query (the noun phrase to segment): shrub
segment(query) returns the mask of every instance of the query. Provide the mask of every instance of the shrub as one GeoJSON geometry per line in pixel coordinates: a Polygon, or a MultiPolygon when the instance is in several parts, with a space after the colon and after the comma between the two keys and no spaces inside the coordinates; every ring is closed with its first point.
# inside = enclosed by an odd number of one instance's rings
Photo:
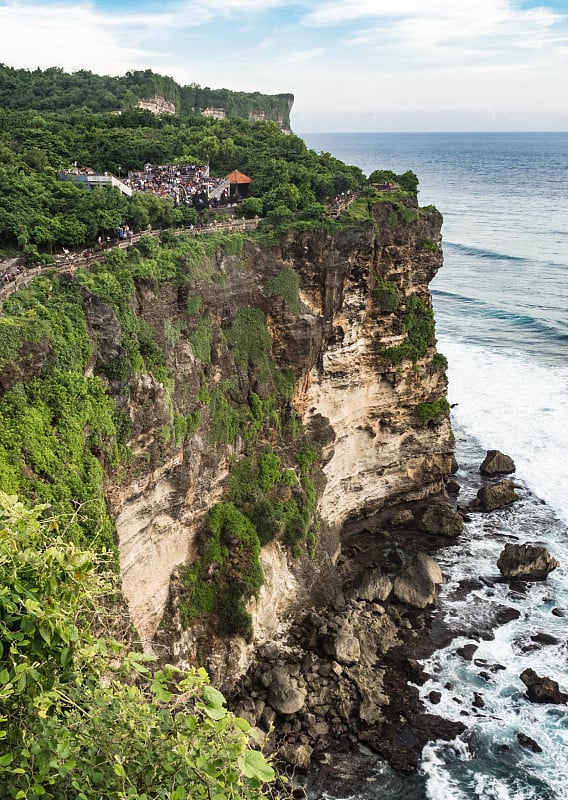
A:
{"type": "MultiPolygon", "coordinates": [[[[14,498],[0,493],[0,582],[2,589],[0,684],[2,715],[0,722],[0,791],[2,798],[27,798],[99,800],[158,798],[162,800],[219,797],[235,800],[259,800],[265,796],[261,785],[275,780],[274,770],[258,750],[249,724],[227,712],[223,695],[210,685],[205,670],[181,671],[173,667],[153,668],[154,657],[127,651],[117,642],[92,636],[91,619],[100,622],[100,595],[111,588],[95,570],[105,568],[99,557],[63,541],[59,532],[60,518],[46,515],[45,505],[28,511],[14,498]]],[[[236,604],[226,612],[238,629],[247,626],[242,607],[236,604]]]]}
{"type": "Polygon", "coordinates": [[[391,313],[397,310],[401,302],[399,291],[396,283],[379,280],[376,284],[372,291],[372,296],[379,309],[384,313],[391,313]]]}
{"type": "Polygon", "coordinates": [[[413,410],[413,415],[418,418],[421,422],[425,424],[442,416],[447,416],[450,410],[450,406],[447,398],[440,398],[442,399],[431,402],[424,402],[417,405],[413,410]]]}

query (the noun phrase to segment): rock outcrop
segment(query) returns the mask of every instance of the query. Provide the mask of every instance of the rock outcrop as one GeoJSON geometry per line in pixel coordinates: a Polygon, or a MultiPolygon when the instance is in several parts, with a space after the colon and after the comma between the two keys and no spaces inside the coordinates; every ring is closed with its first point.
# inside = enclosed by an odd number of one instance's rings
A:
{"type": "Polygon", "coordinates": [[[559,562],[551,555],[545,547],[528,543],[522,544],[516,544],[508,543],[500,554],[497,565],[503,576],[511,580],[538,581],[545,580],[550,572],[560,566],[559,562]]]}
{"type": "Polygon", "coordinates": [[[513,459],[497,450],[488,450],[484,460],[480,466],[480,471],[483,475],[492,476],[503,474],[509,474],[515,472],[515,465],[513,459]]]}
{"type": "Polygon", "coordinates": [[[489,512],[499,509],[511,504],[519,499],[519,495],[515,491],[513,480],[507,479],[494,484],[484,486],[479,489],[477,496],[481,510],[489,512]]]}
{"type": "Polygon", "coordinates": [[[442,575],[439,565],[430,557],[424,553],[418,553],[415,557],[409,560],[404,569],[395,579],[393,589],[394,594],[397,599],[410,606],[421,609],[437,604],[437,587],[443,583],[442,575]]]}
{"type": "Polygon", "coordinates": [[[539,676],[534,670],[527,668],[521,673],[520,678],[527,688],[527,697],[531,702],[540,703],[565,704],[568,702],[568,694],[560,691],[558,683],[550,678],[539,676]]]}
{"type": "Polygon", "coordinates": [[[429,533],[436,535],[441,535],[450,538],[456,537],[463,531],[464,525],[463,517],[452,509],[447,503],[437,502],[429,505],[421,520],[421,525],[422,529],[429,533]]]}

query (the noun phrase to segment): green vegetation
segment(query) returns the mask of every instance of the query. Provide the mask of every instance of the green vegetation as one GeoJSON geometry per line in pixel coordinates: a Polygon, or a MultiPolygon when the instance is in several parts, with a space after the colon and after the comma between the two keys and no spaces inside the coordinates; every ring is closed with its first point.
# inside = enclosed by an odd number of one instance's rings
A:
{"type": "Polygon", "coordinates": [[[449,401],[445,398],[431,402],[424,402],[417,405],[413,410],[413,415],[418,418],[421,422],[425,424],[442,416],[448,416],[450,409],[449,401]]]}
{"type": "MultiPolygon", "coordinates": [[[[80,549],[63,537],[63,521],[42,505],[28,511],[15,497],[0,493],[0,697],[3,709],[0,721],[0,794],[7,800],[42,798],[57,800],[149,800],[207,800],[224,797],[228,800],[258,800],[266,796],[262,786],[275,780],[274,770],[257,746],[251,725],[227,712],[222,694],[210,685],[204,669],[184,672],[169,666],[157,669],[153,657],[125,650],[120,643],[94,636],[91,625],[108,630],[114,620],[105,615],[103,599],[111,590],[104,561],[92,551],[80,549]]],[[[240,533],[239,521],[228,506],[210,515],[210,534],[222,549],[225,525],[240,533]]],[[[243,578],[253,588],[258,577],[250,574],[243,578]]],[[[243,532],[241,548],[250,547],[243,524],[243,532]]]]}
{"type": "MultiPolygon", "coordinates": [[[[121,114],[101,113],[106,106],[93,101],[95,109],[73,110],[72,90],[67,91],[70,107],[53,99],[64,85],[87,79],[95,84],[97,77],[84,72],[65,77],[62,72],[31,73],[0,67],[0,251],[24,253],[29,263],[53,261],[53,253],[64,247],[78,249],[95,246],[98,236],[113,236],[120,225],[128,224],[132,231],[196,224],[196,210],[143,191],[128,198],[112,187],[89,191],[71,181],[59,182],[58,172],[75,164],[118,175],[143,168],[144,163],[209,162],[213,175],[225,175],[236,166],[252,178],[251,195],[239,209],[246,218],[266,214],[271,225],[284,229],[295,221],[306,229],[332,229],[336,223],[326,217],[325,202],[346,190],[356,191],[366,185],[361,169],[347,166],[327,153],[315,154],[298,136],[282,134],[272,122],[252,122],[232,116],[218,121],[191,114],[157,116],[137,108],[121,114]],[[28,94],[28,84],[39,88],[46,76],[46,94],[28,94]],[[42,101],[34,107],[32,97],[42,101]]],[[[73,95],[82,102],[97,95],[94,91],[73,95]]]]}
{"type": "Polygon", "coordinates": [[[257,92],[253,93],[235,92],[225,89],[216,90],[193,83],[186,86],[180,86],[170,77],[157,74],[148,69],[143,71],[131,71],[120,77],[100,76],[85,70],[68,73],[57,67],[40,70],[14,69],[0,64],[0,107],[18,110],[22,109],[95,112],[128,110],[126,115],[135,119],[150,113],[134,107],[139,99],[151,99],[157,95],[175,104],[177,114],[185,117],[196,115],[208,107],[223,108],[228,115],[248,119],[251,114],[260,114],[289,128],[289,114],[293,98],[291,94],[265,95],[257,92]]]}
{"type": "Polygon", "coordinates": [[[409,170],[402,174],[397,174],[390,170],[379,169],[372,172],[368,178],[368,183],[381,185],[390,184],[397,184],[403,192],[415,197],[418,192],[419,181],[415,173],[409,170]]]}
{"type": "Polygon", "coordinates": [[[297,469],[284,468],[280,457],[269,447],[255,451],[234,464],[231,470],[227,499],[209,511],[202,555],[196,562],[179,570],[186,591],[181,600],[181,616],[185,626],[198,617],[208,617],[220,635],[239,635],[249,640],[252,635],[252,620],[245,606],[251,596],[256,595],[264,580],[259,558],[261,546],[277,538],[291,546],[295,555],[300,555],[306,543],[311,551],[315,545],[315,518],[317,495],[312,478],[314,467],[319,455],[316,449],[304,445],[296,454],[297,469]]]}
{"type": "Polygon", "coordinates": [[[433,345],[435,328],[433,308],[428,307],[418,295],[412,295],[406,298],[403,328],[406,334],[406,340],[400,344],[383,349],[383,356],[394,363],[399,363],[407,358],[415,362],[427,355],[429,348],[433,345]]]}
{"type": "Polygon", "coordinates": [[[285,268],[268,280],[265,286],[265,292],[268,297],[277,296],[283,297],[289,310],[295,313],[299,313],[300,309],[300,304],[298,294],[300,286],[300,279],[298,274],[294,269],[285,268]]]}
{"type": "Polygon", "coordinates": [[[435,368],[440,369],[446,370],[448,367],[448,361],[446,357],[441,353],[437,352],[434,356],[432,360],[432,364],[435,368]]]}
{"type": "Polygon", "coordinates": [[[396,311],[399,307],[401,303],[401,299],[398,287],[396,283],[382,280],[378,280],[372,291],[372,296],[377,306],[382,313],[391,313],[396,311]]]}

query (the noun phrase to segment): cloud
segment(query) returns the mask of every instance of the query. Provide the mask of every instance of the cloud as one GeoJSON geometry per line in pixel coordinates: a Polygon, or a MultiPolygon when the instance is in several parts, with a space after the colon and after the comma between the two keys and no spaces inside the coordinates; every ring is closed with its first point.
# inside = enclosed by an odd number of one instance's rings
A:
{"type": "Polygon", "coordinates": [[[9,66],[26,68],[59,66],[69,70],[86,69],[107,74],[121,73],[133,68],[144,68],[155,54],[141,44],[146,37],[148,23],[171,25],[170,14],[153,15],[150,20],[146,15],[136,17],[123,13],[109,13],[98,11],[90,4],[53,3],[48,6],[38,3],[9,2],[0,6],[0,29],[2,33],[2,60],[9,66]]]}

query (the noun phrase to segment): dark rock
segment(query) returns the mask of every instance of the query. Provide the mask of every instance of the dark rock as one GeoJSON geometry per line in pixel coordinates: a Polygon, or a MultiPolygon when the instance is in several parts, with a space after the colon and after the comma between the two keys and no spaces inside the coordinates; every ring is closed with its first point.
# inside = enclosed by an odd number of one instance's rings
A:
{"type": "Polygon", "coordinates": [[[441,696],[442,698],[441,692],[432,690],[429,694],[428,697],[431,703],[435,705],[439,703],[441,700],[441,696]]]}
{"type": "Polygon", "coordinates": [[[463,658],[463,659],[467,661],[472,661],[473,655],[477,650],[478,646],[474,644],[468,644],[456,649],[456,654],[463,658]]]}
{"type": "Polygon", "coordinates": [[[553,616],[560,617],[558,618],[566,617],[566,611],[563,609],[558,608],[554,608],[551,612],[553,616]]]}
{"type": "Polygon", "coordinates": [[[446,490],[449,494],[454,496],[458,495],[461,490],[461,486],[457,481],[452,479],[446,483],[446,490]]]}
{"type": "Polygon", "coordinates": [[[295,744],[286,744],[279,748],[277,756],[291,766],[298,769],[305,770],[309,767],[313,751],[313,750],[309,745],[305,744],[293,745],[295,744]]]}
{"type": "Polygon", "coordinates": [[[441,535],[450,538],[456,537],[463,531],[464,523],[462,516],[451,508],[447,503],[439,502],[435,502],[428,507],[421,519],[420,527],[427,532],[436,535],[441,535]]]}
{"type": "Polygon", "coordinates": [[[507,506],[520,499],[515,491],[513,482],[509,479],[507,479],[497,483],[485,486],[478,491],[477,496],[479,503],[481,509],[488,512],[507,506]]]}
{"type": "Polygon", "coordinates": [[[519,619],[521,615],[520,611],[516,609],[508,607],[499,607],[497,611],[495,616],[495,620],[496,624],[500,625],[504,625],[513,620],[519,619]]]}
{"type": "Polygon", "coordinates": [[[474,692],[474,699],[472,703],[472,705],[476,708],[483,708],[485,707],[485,703],[482,696],[479,692],[474,692]]]}
{"type": "Polygon", "coordinates": [[[545,547],[528,544],[514,544],[508,543],[500,554],[497,565],[502,574],[508,579],[539,580],[544,580],[550,572],[559,566],[559,562],[549,554],[545,547]]]}
{"type": "Polygon", "coordinates": [[[525,748],[530,750],[534,753],[541,753],[542,749],[535,740],[525,734],[521,732],[517,732],[517,737],[519,744],[525,748]]]}
{"type": "Polygon", "coordinates": [[[532,641],[538,644],[545,645],[552,645],[559,644],[560,640],[553,636],[545,633],[540,632],[530,637],[532,641]]]}
{"type": "Polygon", "coordinates": [[[414,524],[414,517],[410,509],[403,509],[393,514],[390,520],[390,524],[392,528],[397,528],[412,527],[414,524]]]}
{"type": "Polygon", "coordinates": [[[531,702],[540,703],[566,704],[568,700],[568,694],[561,692],[558,683],[550,678],[538,676],[534,670],[528,668],[521,673],[520,678],[527,688],[526,696],[531,702]]]}
{"type": "Polygon", "coordinates": [[[480,466],[480,472],[485,475],[492,476],[500,474],[509,474],[515,472],[515,465],[513,459],[497,450],[488,450],[483,462],[480,466]]]}

